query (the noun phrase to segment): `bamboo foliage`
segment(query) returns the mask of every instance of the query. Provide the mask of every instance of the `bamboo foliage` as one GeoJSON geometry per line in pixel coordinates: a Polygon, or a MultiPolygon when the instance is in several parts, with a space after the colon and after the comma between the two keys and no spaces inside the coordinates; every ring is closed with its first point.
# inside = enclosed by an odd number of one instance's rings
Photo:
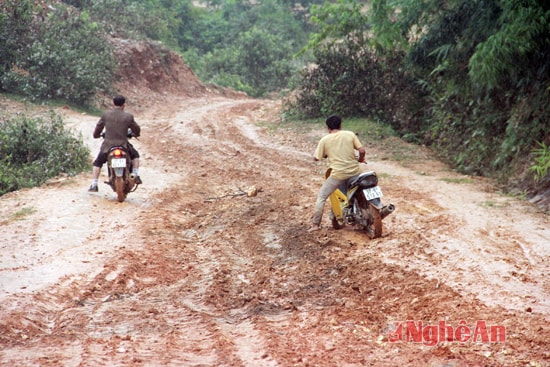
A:
{"type": "Polygon", "coordinates": [[[478,44],[474,53],[469,61],[469,77],[476,88],[490,90],[497,87],[502,82],[508,80],[512,82],[517,82],[517,78],[522,76],[518,66],[528,64],[530,56],[539,51],[541,47],[548,47],[549,20],[548,11],[546,11],[534,1],[519,2],[511,0],[502,1],[503,6],[501,14],[496,21],[497,31],[487,38],[487,40],[478,44]]]}
{"type": "Polygon", "coordinates": [[[547,140],[550,133],[550,3],[543,0],[372,0],[367,4],[354,0],[340,0],[315,11],[325,14],[318,33],[310,44],[317,56],[318,67],[305,75],[301,97],[297,104],[304,112],[327,111],[336,106],[347,113],[360,114],[383,119],[403,135],[434,147],[437,152],[462,172],[502,178],[505,183],[532,152],[535,142],[547,140]],[[348,68],[349,62],[334,63],[339,57],[334,53],[329,57],[327,44],[338,44],[339,52],[365,66],[365,60],[376,60],[375,65],[364,68],[348,68]],[[363,93],[349,94],[350,86],[363,88],[363,93]],[[371,103],[368,109],[352,108],[364,105],[363,96],[371,103]],[[334,66],[331,74],[322,73],[327,63],[334,66]],[[343,74],[351,83],[339,83],[343,74]],[[359,17],[365,23],[355,26],[359,17]],[[359,32],[367,37],[352,37],[359,32]],[[398,82],[408,81],[394,89],[398,82]],[[314,103],[313,108],[308,108],[308,103],[314,103]]]}

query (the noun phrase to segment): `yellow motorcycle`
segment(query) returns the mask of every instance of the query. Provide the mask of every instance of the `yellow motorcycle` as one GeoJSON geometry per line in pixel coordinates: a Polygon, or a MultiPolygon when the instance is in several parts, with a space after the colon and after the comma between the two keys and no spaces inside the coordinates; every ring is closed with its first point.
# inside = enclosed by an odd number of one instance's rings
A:
{"type": "MultiPolygon", "coordinates": [[[[395,209],[394,204],[383,205],[381,199],[383,195],[378,183],[378,177],[374,171],[370,171],[351,178],[329,196],[331,207],[331,221],[334,229],[342,229],[346,224],[353,225],[357,225],[366,232],[369,238],[373,239],[381,237],[383,228],[382,221],[386,216],[392,213],[395,209]]],[[[331,169],[329,168],[325,175],[326,178],[330,177],[331,169]]]]}

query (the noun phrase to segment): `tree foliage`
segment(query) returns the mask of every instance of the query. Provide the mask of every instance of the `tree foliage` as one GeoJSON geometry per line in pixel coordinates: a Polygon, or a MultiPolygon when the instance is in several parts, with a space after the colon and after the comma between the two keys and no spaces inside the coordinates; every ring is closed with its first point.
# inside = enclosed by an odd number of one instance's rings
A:
{"type": "Polygon", "coordinates": [[[535,141],[544,139],[550,130],[548,123],[548,95],[550,34],[549,22],[550,14],[538,1],[453,1],[441,15],[433,20],[429,29],[417,42],[411,43],[410,66],[416,70],[416,74],[430,92],[430,110],[426,117],[430,127],[431,135],[440,153],[461,170],[468,173],[488,175],[504,172],[507,176],[510,170],[502,170],[529,153],[535,141]]]}
{"type": "Polygon", "coordinates": [[[271,34],[259,28],[254,27],[248,31],[241,33],[232,47],[210,53],[205,56],[206,63],[205,68],[206,73],[213,75],[213,82],[247,92],[253,95],[264,95],[271,91],[276,91],[286,87],[287,82],[293,72],[286,56],[292,53],[289,45],[284,43],[278,35],[271,34]],[[235,77],[233,83],[221,79],[231,75],[235,77]],[[234,83],[243,83],[241,85],[234,83]]]}
{"type": "Polygon", "coordinates": [[[102,26],[110,35],[122,38],[146,38],[165,42],[168,46],[174,46],[178,28],[180,22],[177,18],[182,1],[174,0],[64,0],[63,2],[73,6],[80,10],[89,13],[91,17],[102,25],[102,26]]]}
{"type": "Polygon", "coordinates": [[[511,83],[520,88],[524,87],[524,83],[536,79],[541,67],[548,68],[544,63],[549,60],[540,58],[548,55],[545,51],[549,45],[549,38],[550,22],[549,11],[536,1],[526,1],[520,2],[511,0],[501,2],[501,7],[492,21],[494,31],[483,41],[475,45],[475,52],[469,60],[469,75],[473,86],[479,89],[492,90],[504,84],[511,83]],[[521,65],[530,66],[526,68],[517,67],[521,65]]]}
{"type": "Polygon", "coordinates": [[[0,90],[21,94],[32,99],[63,99],[80,104],[90,103],[98,91],[109,89],[114,68],[111,49],[98,24],[91,21],[86,13],[78,13],[61,5],[51,9],[36,6],[35,2],[27,0],[7,0],[0,4],[2,15],[0,19],[0,43],[2,51],[2,66],[0,70],[0,90]]]}
{"type": "Polygon", "coordinates": [[[535,163],[530,168],[531,171],[534,172],[535,180],[539,181],[547,176],[550,171],[550,146],[548,146],[544,143],[539,142],[537,147],[533,149],[533,154],[535,158],[535,163]]]}
{"type": "Polygon", "coordinates": [[[244,91],[254,96],[261,96],[287,87],[291,76],[304,64],[293,57],[305,45],[310,25],[302,12],[293,8],[294,4],[278,0],[267,0],[259,2],[253,2],[246,0],[230,0],[213,4],[208,7],[201,9],[190,7],[186,8],[186,19],[190,20],[181,30],[178,45],[183,51],[184,58],[201,79],[244,91]]]}
{"type": "Polygon", "coordinates": [[[18,51],[30,42],[32,34],[33,11],[34,7],[32,1],[25,1],[17,2],[8,0],[0,4],[0,76],[11,70],[12,66],[17,62],[18,51]]]}
{"type": "Polygon", "coordinates": [[[297,99],[286,104],[287,113],[307,117],[317,117],[337,113],[345,115],[362,115],[388,122],[398,130],[409,129],[416,132],[421,123],[416,115],[410,112],[421,108],[423,91],[418,89],[408,72],[402,66],[404,53],[397,50],[385,55],[375,52],[376,48],[371,37],[372,27],[365,4],[354,0],[339,0],[335,3],[327,3],[322,6],[314,6],[312,10],[312,20],[318,24],[319,33],[312,35],[306,49],[314,51],[315,64],[301,72],[297,99]],[[401,100],[395,103],[398,96],[401,100]]]}
{"type": "Polygon", "coordinates": [[[333,109],[350,114],[370,115],[377,110],[375,116],[390,123],[403,134],[434,146],[438,152],[465,173],[508,176],[513,168],[531,151],[535,143],[548,138],[550,131],[549,115],[550,53],[550,4],[541,0],[451,0],[443,2],[436,0],[373,0],[367,4],[356,0],[339,0],[315,9],[313,18],[320,21],[319,32],[312,37],[308,46],[314,52],[317,66],[304,74],[298,99],[294,107],[310,115],[326,114],[333,109]],[[389,113],[388,99],[393,101],[400,113],[389,113]],[[367,109],[356,108],[368,105],[369,101],[375,104],[367,109]],[[354,92],[359,84],[362,93],[354,92]]]}

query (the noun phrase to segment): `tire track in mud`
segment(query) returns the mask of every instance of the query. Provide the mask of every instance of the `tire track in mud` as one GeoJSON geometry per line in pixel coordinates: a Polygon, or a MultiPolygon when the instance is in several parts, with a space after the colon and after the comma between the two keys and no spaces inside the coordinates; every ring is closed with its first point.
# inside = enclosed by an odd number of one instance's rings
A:
{"type": "MultiPolygon", "coordinates": [[[[252,365],[277,365],[266,353],[262,335],[257,333],[250,322],[248,316],[228,305],[233,311],[228,314],[224,312],[224,293],[229,292],[228,296],[237,296],[240,302],[246,302],[247,295],[233,294],[233,281],[247,283],[247,275],[240,268],[249,268],[254,273],[253,265],[250,258],[235,246],[239,241],[239,234],[234,232],[234,227],[239,227],[235,222],[243,218],[245,214],[231,213],[238,218],[221,219],[224,210],[233,210],[232,206],[220,199],[213,199],[207,204],[193,203],[193,210],[187,209],[187,213],[194,212],[196,219],[185,226],[190,228],[182,233],[193,245],[193,254],[200,268],[192,272],[196,277],[194,281],[197,290],[192,300],[187,296],[187,304],[192,303],[194,309],[199,309],[211,315],[223,336],[229,340],[238,359],[237,364],[252,365]]],[[[197,157],[206,151],[211,152],[202,158],[208,160],[212,156],[212,162],[203,170],[196,172],[201,179],[185,187],[186,191],[198,189],[201,196],[198,200],[204,203],[206,198],[221,198],[250,185],[256,185],[263,169],[254,158],[258,150],[256,137],[251,124],[244,138],[242,133],[243,119],[249,124],[249,117],[241,116],[237,118],[240,127],[234,127],[235,112],[224,113],[223,106],[233,110],[237,104],[224,102],[220,105],[209,105],[202,113],[192,112],[195,124],[187,116],[187,111],[174,118],[187,121],[184,131],[188,131],[191,124],[193,133],[189,140],[183,139],[186,152],[193,151],[192,156],[197,157]],[[211,109],[216,110],[216,114],[211,114],[211,109]],[[241,152],[247,156],[240,157],[241,152]],[[226,115],[230,117],[223,120],[226,115]]],[[[242,105],[257,104],[257,102],[244,101],[242,105]]],[[[202,169],[205,164],[199,164],[202,169]]]]}

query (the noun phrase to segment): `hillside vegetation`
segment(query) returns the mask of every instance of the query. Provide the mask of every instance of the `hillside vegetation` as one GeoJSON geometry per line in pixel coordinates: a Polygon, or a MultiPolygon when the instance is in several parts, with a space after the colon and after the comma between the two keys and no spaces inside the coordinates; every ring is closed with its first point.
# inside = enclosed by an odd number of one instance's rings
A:
{"type": "Polygon", "coordinates": [[[314,52],[317,67],[304,70],[297,98],[289,103],[288,111],[299,116],[320,117],[334,111],[347,115],[364,115],[391,124],[397,132],[408,140],[429,145],[444,159],[462,173],[495,177],[509,189],[534,196],[538,193],[547,193],[536,197],[535,201],[544,201],[549,192],[550,138],[550,8],[549,2],[532,0],[518,2],[511,0],[392,1],[373,0],[366,7],[364,1],[340,0],[313,9],[313,17],[321,30],[312,37],[308,48],[314,52]]]}

